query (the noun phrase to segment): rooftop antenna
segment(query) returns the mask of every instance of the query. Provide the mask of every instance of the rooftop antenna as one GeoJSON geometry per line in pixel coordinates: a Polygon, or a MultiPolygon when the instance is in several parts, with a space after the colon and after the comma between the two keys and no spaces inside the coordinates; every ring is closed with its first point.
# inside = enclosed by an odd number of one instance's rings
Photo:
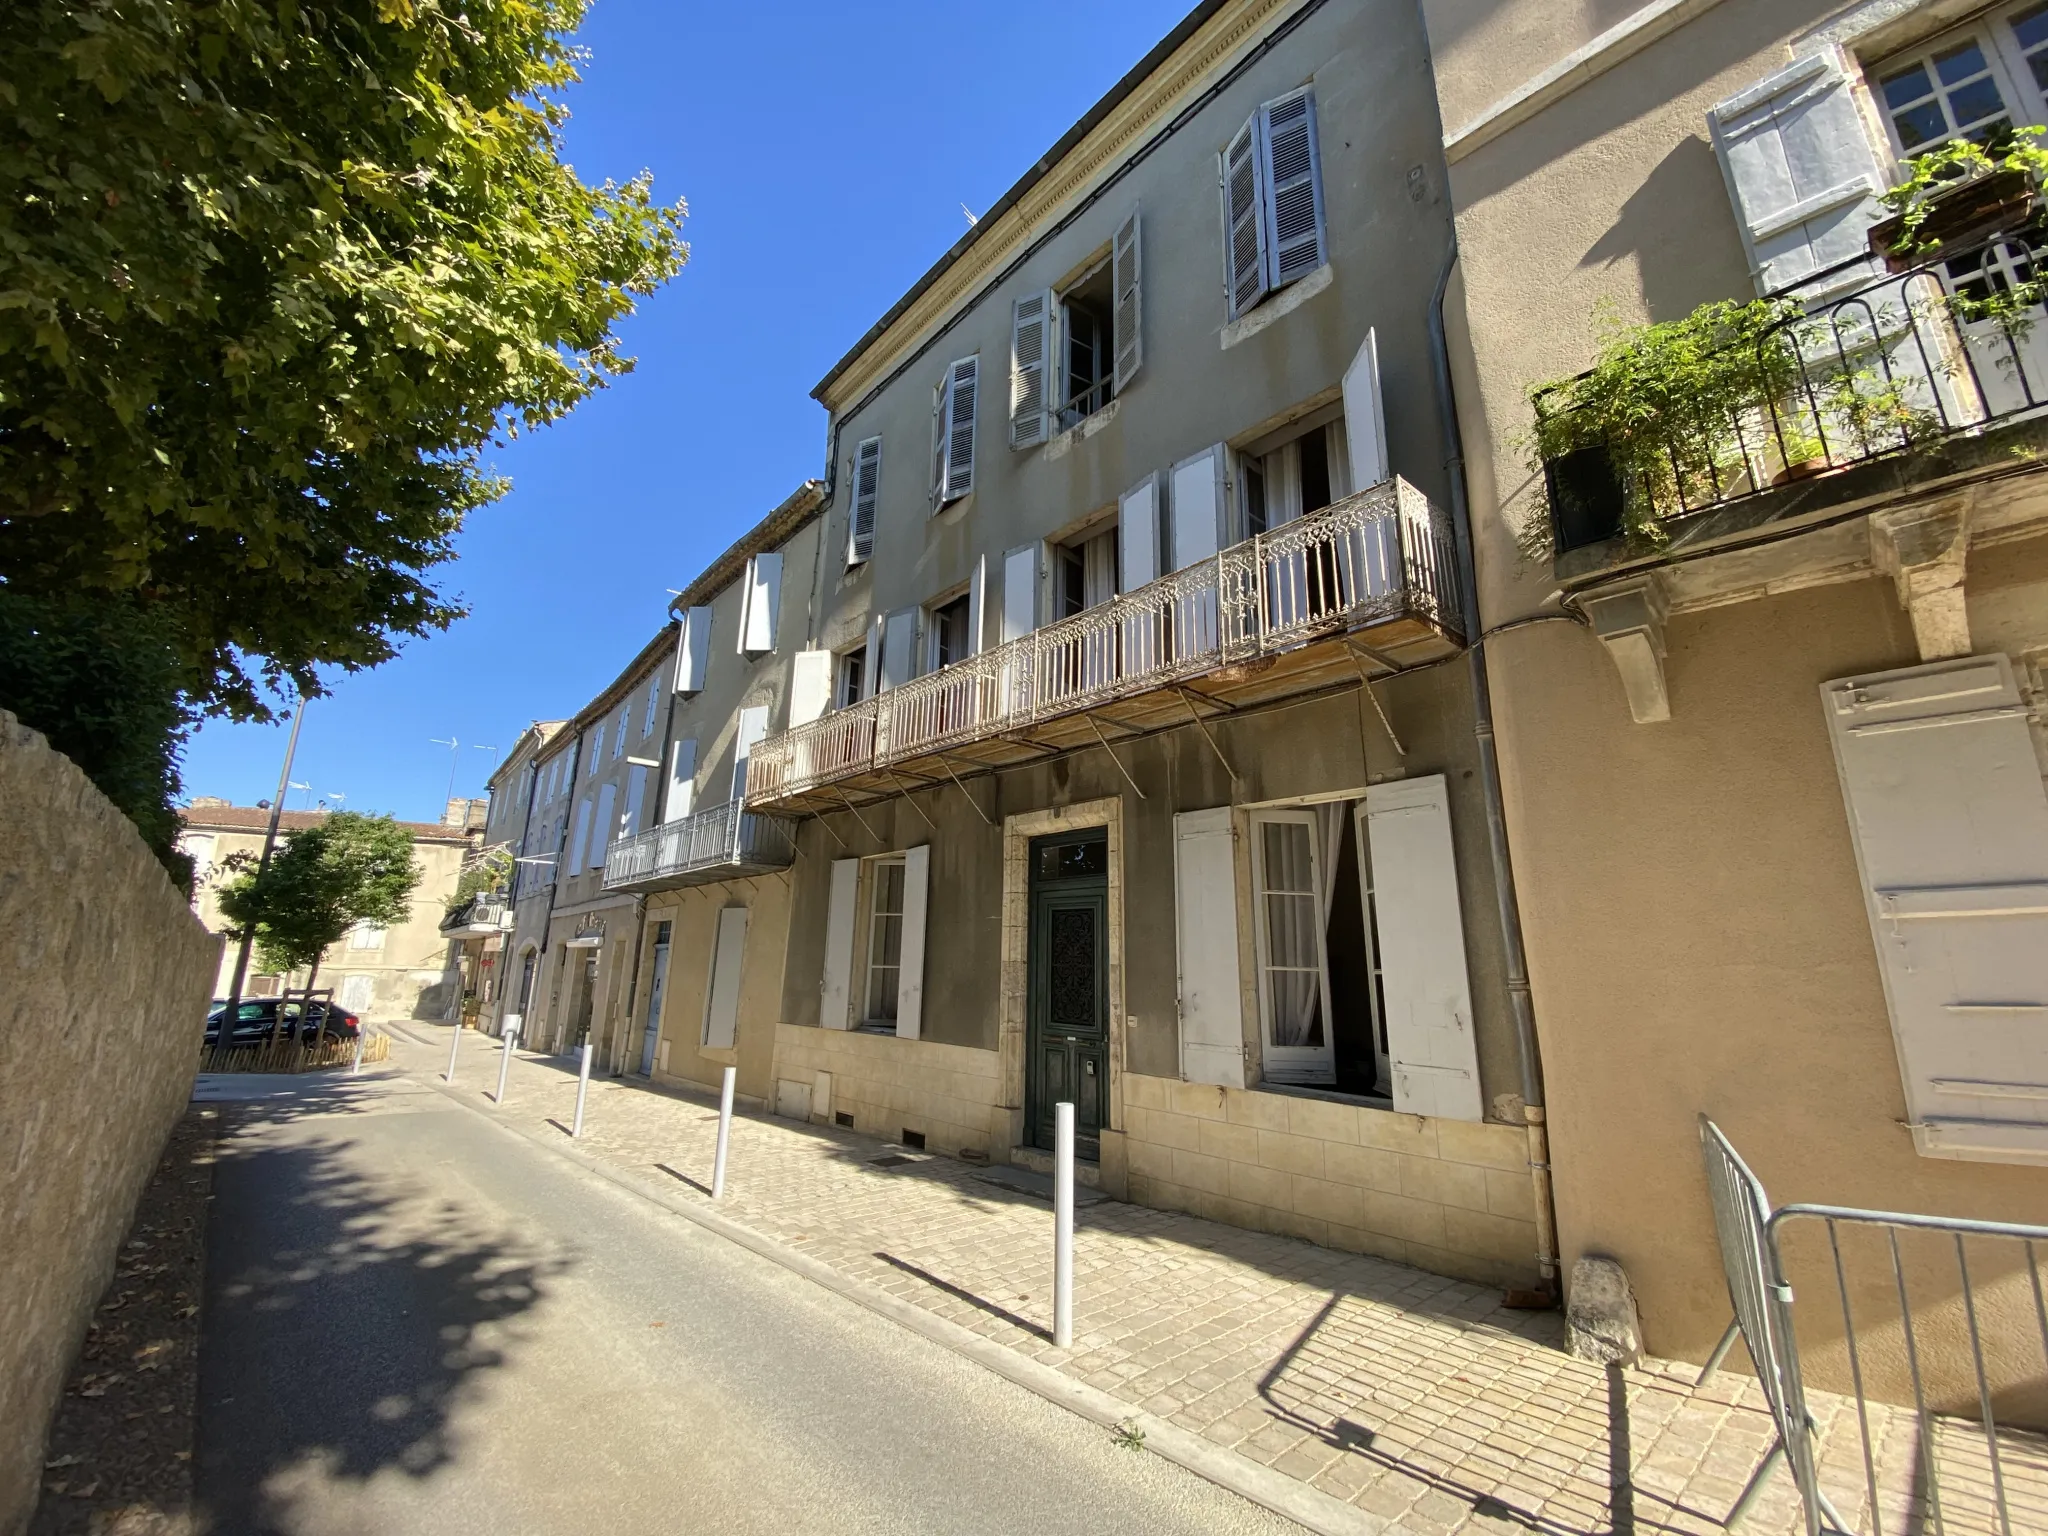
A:
{"type": "Polygon", "coordinates": [[[444,815],[447,800],[452,799],[459,760],[460,741],[452,735],[447,739],[432,738],[429,743],[449,747],[451,751],[451,768],[447,791],[444,797],[444,815]]]}
{"type": "Polygon", "coordinates": [[[308,792],[307,803],[310,807],[311,799],[311,790],[312,786],[308,783],[299,781],[289,781],[288,788],[296,790],[304,790],[308,792]]]}

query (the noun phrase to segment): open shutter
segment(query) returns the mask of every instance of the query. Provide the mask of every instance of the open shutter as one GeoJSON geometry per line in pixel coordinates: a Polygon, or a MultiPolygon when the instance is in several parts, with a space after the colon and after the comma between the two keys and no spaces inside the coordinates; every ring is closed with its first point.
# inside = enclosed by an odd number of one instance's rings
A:
{"type": "Polygon", "coordinates": [[[876,435],[857,444],[853,476],[853,501],[847,559],[849,565],[864,562],[872,556],[879,487],[879,474],[882,439],[876,435]]]}
{"type": "Polygon", "coordinates": [[[767,733],[769,711],[767,705],[744,707],[738,712],[735,742],[735,753],[731,799],[736,802],[744,800],[747,778],[747,768],[752,749],[767,733]]]}
{"type": "Polygon", "coordinates": [[[1142,266],[1139,210],[1135,208],[1114,235],[1112,273],[1114,302],[1113,317],[1114,389],[1120,397],[1142,367],[1142,266]]]}
{"type": "Polygon", "coordinates": [[[2048,794],[2030,735],[2026,705],[2006,655],[1993,654],[1830,682],[1822,690],[1889,1008],[1916,1148],[1925,1157],[2048,1164],[2048,794]]]}
{"type": "Polygon", "coordinates": [[[703,690],[708,666],[710,636],[712,624],[712,609],[708,607],[691,607],[683,613],[679,639],[675,692],[687,696],[703,690]]]}
{"type": "Polygon", "coordinates": [[[642,830],[641,818],[643,814],[648,775],[645,765],[635,764],[630,766],[625,810],[621,816],[619,832],[621,836],[633,836],[642,830]]]}
{"type": "Polygon", "coordinates": [[[835,656],[829,650],[811,649],[798,652],[792,659],[788,722],[792,728],[820,718],[831,705],[835,656]]]}
{"type": "Polygon", "coordinates": [[[975,461],[975,425],[978,371],[978,357],[970,357],[951,364],[946,409],[947,419],[942,504],[965,496],[973,490],[975,461]]]}
{"type": "Polygon", "coordinates": [[[1003,596],[1000,636],[1003,643],[1020,638],[1036,629],[1039,548],[1035,543],[1010,549],[1004,557],[1003,596]]]}
{"type": "Polygon", "coordinates": [[[695,739],[675,741],[671,749],[669,790],[664,822],[673,822],[691,814],[694,806],[695,776],[698,744],[695,739]]]}
{"type": "Polygon", "coordinates": [[[1225,484],[1227,450],[1220,444],[1180,462],[1172,468],[1169,500],[1171,539],[1171,569],[1178,570],[1206,559],[1212,559],[1225,544],[1226,493],[1225,484]]]}
{"type": "Polygon", "coordinates": [[[571,852],[567,867],[561,871],[562,877],[566,878],[582,872],[585,866],[585,856],[589,842],[592,808],[590,797],[586,795],[578,804],[571,852]]]}
{"type": "Polygon", "coordinates": [[[1278,288],[1316,271],[1325,262],[1324,223],[1313,93],[1304,89],[1261,107],[1261,140],[1268,288],[1278,288]]]}
{"type": "Polygon", "coordinates": [[[1484,1119],[1445,777],[1434,775],[1368,786],[1366,855],[1371,863],[1395,1108],[1399,1111],[1472,1121],[1484,1119]]]}
{"type": "Polygon", "coordinates": [[[1010,443],[1015,450],[1043,442],[1049,434],[1053,370],[1051,360],[1055,300],[1051,291],[1040,291],[1013,301],[1011,366],[1010,443]]]}
{"type": "Polygon", "coordinates": [[[967,655],[978,655],[985,647],[984,639],[987,575],[987,558],[978,555],[970,580],[967,655]]]}
{"type": "Polygon", "coordinates": [[[609,844],[618,829],[613,817],[617,794],[616,784],[606,783],[599,788],[593,822],[589,852],[589,868],[603,868],[609,844]]]}
{"type": "Polygon", "coordinates": [[[1260,198],[1261,169],[1259,119],[1257,114],[1232,138],[1224,154],[1222,175],[1225,235],[1225,270],[1229,317],[1235,319],[1255,306],[1268,292],[1265,225],[1260,198]]]}
{"type": "Polygon", "coordinates": [[[712,967],[708,985],[703,1043],[707,1048],[731,1049],[736,1039],[748,909],[742,906],[727,906],[719,912],[712,967]]]}
{"type": "Polygon", "coordinates": [[[779,609],[779,588],[782,558],[778,552],[763,552],[750,557],[742,586],[742,605],[738,649],[741,654],[753,657],[774,652],[779,609]]]}
{"type": "Polygon", "coordinates": [[[877,693],[895,687],[910,680],[914,673],[918,610],[907,607],[888,615],[883,628],[880,663],[880,674],[876,687],[877,693]]]}
{"type": "Polygon", "coordinates": [[[1378,369],[1375,331],[1371,328],[1342,381],[1344,435],[1347,441],[1352,491],[1362,491],[1380,484],[1390,477],[1383,399],[1378,369]]]}
{"type": "Polygon", "coordinates": [[[1236,903],[1236,880],[1232,812],[1228,806],[1175,814],[1175,904],[1181,1077],[1188,1081],[1243,1088],[1246,1082],[1236,903]]]}
{"type": "Polygon", "coordinates": [[[1876,265],[1868,250],[1867,229],[1885,213],[1877,198],[1884,182],[1881,164],[1852,93],[1851,77],[1838,51],[1829,48],[1802,59],[1712,108],[1707,116],[1759,295],[1772,293],[1852,258],[1865,257],[1867,264],[1842,275],[1851,284],[1876,265]]]}
{"type": "Polygon", "coordinates": [[[1160,479],[1156,473],[1148,476],[1119,499],[1119,533],[1120,591],[1128,593],[1158,577],[1159,567],[1160,479]]]}
{"type": "Polygon", "coordinates": [[[871,620],[866,644],[864,650],[862,674],[862,698],[870,697],[881,691],[881,660],[886,622],[883,616],[875,615],[871,620]]]}
{"type": "Polygon", "coordinates": [[[850,1028],[850,996],[860,862],[859,858],[835,859],[831,865],[820,1005],[820,1023],[825,1028],[842,1029],[850,1028]]]}
{"type": "Polygon", "coordinates": [[[929,873],[929,844],[908,849],[905,856],[902,924],[896,1031],[899,1038],[920,1039],[929,873]]]}

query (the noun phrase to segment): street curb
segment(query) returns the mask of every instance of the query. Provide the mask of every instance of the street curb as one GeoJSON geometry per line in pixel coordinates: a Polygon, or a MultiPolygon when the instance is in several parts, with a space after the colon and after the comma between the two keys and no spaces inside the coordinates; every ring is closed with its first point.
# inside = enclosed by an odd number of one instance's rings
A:
{"type": "Polygon", "coordinates": [[[434,1074],[425,1079],[430,1087],[507,1134],[521,1138],[877,1314],[1057,1405],[1108,1429],[1129,1428],[1143,1435],[1143,1448],[1320,1536],[1412,1536],[1409,1528],[1366,1512],[1220,1446],[1188,1430],[857,1279],[726,1216],[677,1195],[653,1179],[567,1144],[565,1138],[504,1121],[490,1105],[466,1099],[467,1090],[451,1087],[434,1074]]]}

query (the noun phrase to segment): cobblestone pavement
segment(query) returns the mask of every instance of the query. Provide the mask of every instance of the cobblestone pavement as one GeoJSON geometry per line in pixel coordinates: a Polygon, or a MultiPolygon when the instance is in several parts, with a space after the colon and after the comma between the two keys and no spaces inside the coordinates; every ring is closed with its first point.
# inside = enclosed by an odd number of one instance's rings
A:
{"type": "MultiPolygon", "coordinates": [[[[1505,1310],[1496,1291],[1393,1263],[1110,1200],[1076,1210],[1075,1347],[1059,1351],[1050,1343],[1052,1224],[1047,1202],[982,1181],[980,1169],[845,1131],[757,1114],[735,1116],[722,1213],[833,1267],[1421,1536],[1485,1532],[1717,1532],[1774,1435],[1755,1381],[1731,1370],[1698,1388],[1696,1367],[1658,1361],[1614,1372],[1565,1354],[1559,1313],[1505,1310]]],[[[590,1088],[582,1150],[630,1168],[660,1170],[691,1198],[707,1198],[717,1118],[715,1100],[599,1078],[590,1088]]],[[[1858,1532],[1869,1528],[1867,1481],[1852,1401],[1813,1394],[1825,1489],[1858,1532]]],[[[519,1056],[503,1117],[564,1134],[572,1119],[577,1079],[564,1058],[519,1056]]],[[[1905,1531],[1919,1445],[1913,1416],[1871,1410],[1882,1530],[1905,1531]]],[[[2007,1467],[2013,1530],[2048,1530],[2048,1463],[2030,1438],[2007,1467]]],[[[1741,1527],[1746,1536],[1801,1530],[1797,1491],[1783,1471],[1774,1474],[1741,1527]]],[[[458,1088],[487,1102],[496,1077],[496,1042],[480,1041],[458,1088]]],[[[1950,1508],[1944,1473],[1945,1532],[1998,1531],[1990,1505],[1950,1508]]],[[[411,1072],[439,1071],[438,1051],[400,1045],[393,1061],[411,1072]]]]}

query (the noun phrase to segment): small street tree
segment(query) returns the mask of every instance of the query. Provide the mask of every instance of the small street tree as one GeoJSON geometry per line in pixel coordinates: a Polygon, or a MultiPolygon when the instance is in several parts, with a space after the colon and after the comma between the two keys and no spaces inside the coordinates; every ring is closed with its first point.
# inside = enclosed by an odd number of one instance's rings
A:
{"type": "Polygon", "coordinates": [[[403,921],[422,872],[413,860],[411,836],[392,818],[340,811],[317,824],[288,833],[259,877],[252,854],[235,855],[223,864],[232,873],[219,892],[219,906],[235,940],[252,932],[264,968],[282,973],[306,968],[308,989],[312,988],[322,954],[360,921],[388,925],[403,921]]]}

